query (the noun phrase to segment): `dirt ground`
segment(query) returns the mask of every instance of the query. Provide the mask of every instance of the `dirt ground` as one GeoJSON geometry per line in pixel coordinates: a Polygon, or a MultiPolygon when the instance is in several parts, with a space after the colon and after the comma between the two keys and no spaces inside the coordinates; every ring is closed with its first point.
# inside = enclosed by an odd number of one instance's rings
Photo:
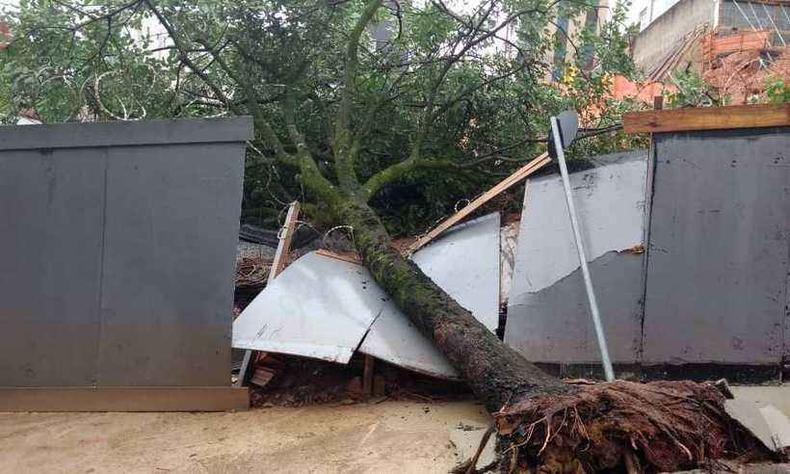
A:
{"type": "MultiPolygon", "coordinates": [[[[481,405],[468,401],[422,403],[418,402],[389,401],[377,404],[315,405],[298,408],[276,407],[237,413],[0,413],[0,472],[95,473],[220,472],[313,473],[446,473],[458,463],[457,452],[475,446],[490,420],[481,405]]],[[[732,387],[737,397],[743,397],[759,406],[772,403],[790,417],[790,385],[778,386],[732,387]]],[[[790,472],[786,465],[776,472],[790,472]]]]}
{"type": "Polygon", "coordinates": [[[151,472],[382,473],[445,473],[456,464],[456,449],[450,441],[450,433],[462,425],[486,425],[489,419],[481,405],[470,401],[438,403],[394,402],[367,404],[258,409],[237,413],[0,413],[0,472],[67,472],[72,473],[151,472]]]}

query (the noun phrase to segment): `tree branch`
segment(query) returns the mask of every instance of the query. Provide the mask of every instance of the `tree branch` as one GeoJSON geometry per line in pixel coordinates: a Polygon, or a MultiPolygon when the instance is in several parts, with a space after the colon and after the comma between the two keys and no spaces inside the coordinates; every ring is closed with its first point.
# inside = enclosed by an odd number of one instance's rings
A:
{"type": "Polygon", "coordinates": [[[376,173],[367,180],[363,186],[364,198],[367,202],[378,193],[384,186],[401,178],[411,172],[421,169],[447,169],[456,168],[456,166],[452,161],[444,159],[431,159],[412,156],[404,161],[394,164],[376,173]]]}
{"type": "Polygon", "coordinates": [[[231,109],[231,104],[224,92],[209,78],[205,71],[197,66],[191,59],[188,54],[189,48],[184,44],[167,18],[156,8],[151,0],[142,0],[165,29],[177,50],[180,61],[192,70],[212,91],[217,97],[231,109]]]}
{"type": "Polygon", "coordinates": [[[365,29],[370,22],[381,5],[383,0],[369,0],[350,34],[346,50],[344,82],[340,106],[335,124],[335,134],[334,139],[336,172],[340,186],[349,191],[354,191],[359,185],[354,168],[354,163],[359,150],[359,139],[354,139],[351,127],[351,111],[356,90],[355,84],[358,64],[358,50],[361,37],[365,29]]]}
{"type": "MultiPolygon", "coordinates": [[[[196,41],[210,53],[217,64],[244,92],[249,112],[253,115],[253,119],[257,129],[262,132],[266,144],[274,150],[277,159],[286,164],[293,166],[299,166],[299,162],[292,156],[286,152],[283,144],[271,124],[264,115],[257,101],[253,86],[249,82],[244,80],[231,68],[220,54],[209,43],[206,39],[199,39],[196,41]]],[[[226,99],[225,104],[233,110],[236,105],[226,99]]]]}

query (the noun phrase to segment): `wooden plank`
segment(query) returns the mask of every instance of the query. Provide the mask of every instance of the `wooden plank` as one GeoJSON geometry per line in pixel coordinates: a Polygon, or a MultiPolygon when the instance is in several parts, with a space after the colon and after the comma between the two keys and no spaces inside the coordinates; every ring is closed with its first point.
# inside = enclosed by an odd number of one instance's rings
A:
{"type": "MultiPolygon", "coordinates": [[[[278,246],[276,250],[272,265],[270,269],[267,281],[267,285],[271,284],[275,277],[287,266],[291,243],[295,234],[299,211],[299,202],[295,201],[290,204],[279,238],[278,246]]],[[[254,365],[258,355],[255,351],[250,350],[246,350],[244,354],[237,379],[233,387],[243,387],[246,381],[250,365],[254,365]]]]}
{"type": "Polygon", "coordinates": [[[664,132],[757,128],[790,126],[790,103],[780,105],[751,105],[716,107],[674,109],[668,110],[638,112],[625,114],[623,121],[624,129],[627,133],[664,132]]]}
{"type": "Polygon", "coordinates": [[[324,249],[320,249],[316,251],[316,255],[317,254],[325,257],[332,258],[354,264],[361,265],[363,264],[361,257],[356,253],[348,252],[350,253],[340,253],[334,252],[330,250],[324,249]]]}
{"type": "Polygon", "coordinates": [[[369,355],[365,355],[364,360],[363,383],[363,397],[367,400],[372,396],[373,392],[373,385],[374,373],[375,361],[374,357],[369,355]]]}
{"type": "Polygon", "coordinates": [[[219,387],[103,387],[99,388],[85,387],[13,387],[0,389],[0,412],[38,411],[43,412],[101,412],[110,411],[133,412],[178,411],[226,411],[247,410],[249,406],[249,396],[247,388],[219,387]]]}
{"type": "Polygon", "coordinates": [[[526,178],[550,162],[551,158],[548,157],[548,153],[545,152],[540,155],[471,202],[459,211],[439,224],[426,234],[422,236],[409,246],[406,253],[410,255],[433,240],[445,231],[461,221],[490,200],[526,178]]]}
{"type": "Polygon", "coordinates": [[[273,280],[287,265],[288,253],[289,255],[292,240],[295,232],[299,211],[299,201],[294,201],[290,206],[288,210],[280,239],[269,274],[267,284],[270,284],[273,280]]]}

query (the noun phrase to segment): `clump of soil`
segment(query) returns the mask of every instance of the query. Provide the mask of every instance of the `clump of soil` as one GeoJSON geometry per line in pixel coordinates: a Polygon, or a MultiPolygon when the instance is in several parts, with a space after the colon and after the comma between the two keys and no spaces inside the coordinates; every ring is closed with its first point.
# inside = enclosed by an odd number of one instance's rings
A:
{"type": "MultiPolygon", "coordinates": [[[[295,407],[315,404],[332,403],[353,403],[364,400],[362,377],[364,366],[364,357],[354,356],[348,365],[339,364],[318,360],[277,354],[274,360],[268,355],[264,361],[268,369],[275,373],[272,379],[263,387],[251,386],[251,407],[287,406],[295,407]]],[[[461,399],[467,399],[472,396],[466,385],[460,382],[442,380],[414,373],[376,359],[371,401],[394,400],[406,400],[439,401],[461,399]]]]}
{"type": "Polygon", "coordinates": [[[724,397],[714,385],[684,381],[641,383],[617,381],[616,382],[582,386],[570,394],[525,399],[505,408],[495,414],[505,472],[595,472],[611,470],[626,470],[630,472],[674,471],[709,465],[717,459],[736,459],[749,462],[773,459],[776,455],[770,452],[746,430],[724,412],[724,397]]]}

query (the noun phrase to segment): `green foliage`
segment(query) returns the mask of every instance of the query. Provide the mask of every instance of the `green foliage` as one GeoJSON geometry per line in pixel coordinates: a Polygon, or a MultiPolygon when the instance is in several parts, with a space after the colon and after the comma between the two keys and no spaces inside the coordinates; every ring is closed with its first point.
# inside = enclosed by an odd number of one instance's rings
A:
{"type": "Polygon", "coordinates": [[[720,97],[716,89],[703,80],[701,76],[694,71],[689,70],[678,72],[672,75],[672,82],[677,88],[677,92],[668,94],[668,105],[672,108],[710,106],[717,106],[726,105],[728,101],[728,97],[720,97]]]}
{"type": "Polygon", "coordinates": [[[765,93],[768,103],[775,104],[784,104],[790,102],[790,85],[786,84],[783,79],[777,79],[773,81],[770,81],[767,85],[765,93]]]}
{"type": "MultiPolygon", "coordinates": [[[[571,48],[576,51],[561,65],[566,75],[560,84],[548,84],[554,23],[560,15],[590,19],[595,7],[578,1],[562,2],[558,8],[547,0],[484,0],[473,8],[458,9],[461,2],[386,2],[381,5],[357,0],[23,0],[8,20],[15,37],[0,57],[0,119],[11,123],[23,111],[35,111],[44,122],[182,117],[205,117],[251,114],[256,118],[256,136],[251,144],[246,173],[244,219],[266,224],[274,222],[287,201],[300,199],[321,214],[322,200],[303,158],[310,160],[324,179],[340,188],[356,181],[394,233],[417,232],[451,212],[458,199],[472,198],[544,149],[549,116],[569,107],[585,110],[585,123],[596,128],[617,124],[621,112],[634,106],[607,98],[613,74],[634,75],[622,26],[625,16],[621,7],[596,35],[591,20],[571,48]],[[358,45],[350,35],[362,18],[363,31],[358,45]],[[352,177],[343,183],[344,163],[351,163],[352,177]],[[363,13],[371,6],[376,11],[368,25],[363,13]]],[[[634,145],[614,131],[580,142],[573,155],[634,145]]]]}

